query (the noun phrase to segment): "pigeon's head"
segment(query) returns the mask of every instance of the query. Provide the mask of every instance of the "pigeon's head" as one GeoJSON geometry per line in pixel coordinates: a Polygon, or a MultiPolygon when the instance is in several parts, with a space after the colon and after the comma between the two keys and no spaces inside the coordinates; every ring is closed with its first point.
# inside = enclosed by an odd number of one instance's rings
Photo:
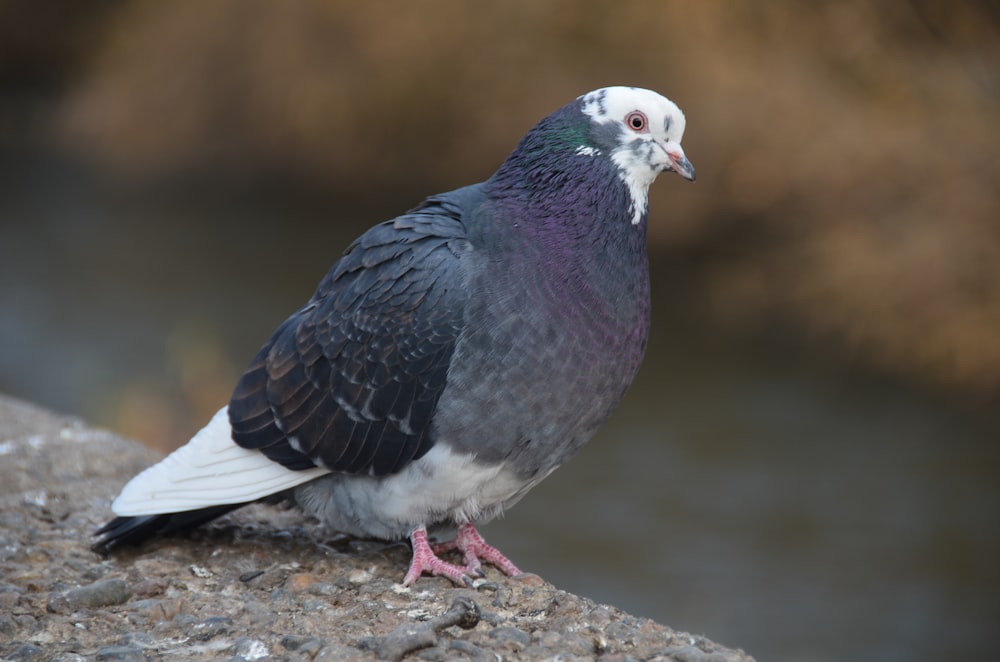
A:
{"type": "Polygon", "coordinates": [[[690,181],[695,181],[695,171],[680,145],[685,128],[685,116],[675,103],[652,90],[630,87],[607,87],[590,92],[576,99],[580,110],[591,122],[590,130],[585,133],[585,142],[576,149],[578,154],[595,157],[604,155],[610,158],[619,169],[619,175],[628,187],[633,199],[633,223],[637,223],[646,209],[648,188],[658,174],[664,171],[673,171],[690,181]]]}
{"type": "Polygon", "coordinates": [[[627,215],[633,225],[639,225],[647,212],[649,187],[660,172],[673,171],[693,182],[696,174],[680,145],[685,128],[685,116],[673,102],[653,91],[631,87],[607,87],[585,94],[541,120],[523,139],[491,179],[489,186],[494,195],[529,201],[544,208],[546,217],[559,217],[559,210],[575,207],[596,208],[612,198],[608,191],[620,190],[623,183],[628,202],[627,215]]]}

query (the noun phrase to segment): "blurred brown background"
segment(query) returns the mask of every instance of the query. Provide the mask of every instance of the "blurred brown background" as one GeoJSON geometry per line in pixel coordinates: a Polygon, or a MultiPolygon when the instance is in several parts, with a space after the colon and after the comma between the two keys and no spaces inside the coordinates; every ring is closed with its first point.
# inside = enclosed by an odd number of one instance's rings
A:
{"type": "MultiPolygon", "coordinates": [[[[578,530],[595,527],[575,548],[540,553],[537,570],[552,579],[583,546],[581,565],[560,584],[773,659],[937,659],[994,645],[1000,500],[995,404],[1000,394],[1000,6],[993,2],[0,2],[0,390],[85,416],[166,451],[182,442],[224,402],[239,372],[273,327],[303,302],[346,244],[366,226],[409,209],[424,196],[486,178],[539,117],[586,91],[609,84],[648,86],[673,98],[689,116],[684,146],[700,175],[696,186],[662,177],[652,190],[650,231],[656,294],[650,358],[626,407],[581,458],[497,527],[537,515],[544,538],[546,509],[562,494],[593,491],[593,481],[631,483],[650,463],[681,494],[641,492],[618,503],[621,484],[586,512],[578,530]],[[654,554],[648,563],[676,568],[660,583],[640,562],[635,586],[587,584],[637,551],[623,539],[653,527],[664,532],[650,548],[678,547],[678,522],[689,521],[693,548],[654,554]],[[865,571],[908,554],[913,570],[878,586],[885,603],[843,586],[873,586],[865,571]],[[759,493],[758,511],[700,511],[722,489],[737,503],[759,493]],[[768,595],[786,554],[804,564],[785,594],[768,595]],[[599,510],[636,526],[607,541],[599,510]],[[717,559],[697,546],[747,544],[739,558],[717,559]],[[647,521],[633,511],[637,499],[667,504],[647,521]],[[767,525],[792,501],[817,505],[767,525]],[[850,582],[835,573],[845,554],[854,560],[850,582]],[[846,552],[836,542],[855,536],[860,547],[846,552]],[[885,548],[864,547],[886,532],[885,548]]],[[[496,535],[533,539],[532,530],[502,529],[496,535]]]]}

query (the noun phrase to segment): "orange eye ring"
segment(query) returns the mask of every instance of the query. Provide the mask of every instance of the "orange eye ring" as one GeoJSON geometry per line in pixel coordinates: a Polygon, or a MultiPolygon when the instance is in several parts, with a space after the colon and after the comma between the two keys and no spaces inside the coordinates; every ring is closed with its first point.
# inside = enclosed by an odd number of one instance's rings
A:
{"type": "Polygon", "coordinates": [[[625,121],[626,125],[635,132],[644,132],[648,130],[648,120],[645,114],[637,110],[631,112],[626,116],[625,121]]]}

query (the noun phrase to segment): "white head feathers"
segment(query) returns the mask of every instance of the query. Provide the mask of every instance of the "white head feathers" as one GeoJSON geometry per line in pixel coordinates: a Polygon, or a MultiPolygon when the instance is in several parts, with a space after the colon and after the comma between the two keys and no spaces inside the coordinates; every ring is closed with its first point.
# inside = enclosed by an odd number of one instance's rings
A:
{"type": "MultiPolygon", "coordinates": [[[[590,92],[580,97],[582,112],[597,124],[618,126],[613,145],[606,146],[614,163],[619,167],[621,178],[628,188],[632,199],[632,224],[638,224],[647,209],[649,187],[661,171],[674,171],[692,182],[695,177],[694,168],[687,159],[680,144],[686,125],[685,116],[675,103],[651,90],[629,87],[607,87],[590,92]]],[[[601,152],[591,146],[581,146],[578,154],[595,155],[601,152]]]]}

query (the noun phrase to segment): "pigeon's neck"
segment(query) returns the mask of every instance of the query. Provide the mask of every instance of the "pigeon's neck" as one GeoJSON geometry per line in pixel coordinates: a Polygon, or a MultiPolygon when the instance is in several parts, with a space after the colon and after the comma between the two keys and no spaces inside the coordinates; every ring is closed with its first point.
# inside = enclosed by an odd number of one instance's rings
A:
{"type": "Polygon", "coordinates": [[[646,250],[646,219],[643,213],[639,223],[632,223],[631,195],[612,162],[551,143],[521,145],[485,185],[485,191],[495,212],[489,216],[504,228],[494,228],[510,256],[511,263],[542,264],[558,295],[606,310],[608,314],[620,316],[626,325],[639,323],[648,313],[648,266],[646,250]]]}
{"type": "MultiPolygon", "coordinates": [[[[620,219],[627,225],[644,226],[646,220],[646,204],[637,207],[636,191],[630,190],[617,164],[599,149],[593,146],[595,137],[589,134],[594,130],[589,121],[581,120],[579,109],[572,104],[543,120],[526,135],[493,176],[485,184],[488,196],[499,201],[512,201],[515,206],[526,210],[526,218],[538,224],[541,230],[550,225],[552,230],[570,235],[617,234],[626,230],[615,227],[620,219]]],[[[644,228],[639,233],[644,243],[644,228]]]]}

